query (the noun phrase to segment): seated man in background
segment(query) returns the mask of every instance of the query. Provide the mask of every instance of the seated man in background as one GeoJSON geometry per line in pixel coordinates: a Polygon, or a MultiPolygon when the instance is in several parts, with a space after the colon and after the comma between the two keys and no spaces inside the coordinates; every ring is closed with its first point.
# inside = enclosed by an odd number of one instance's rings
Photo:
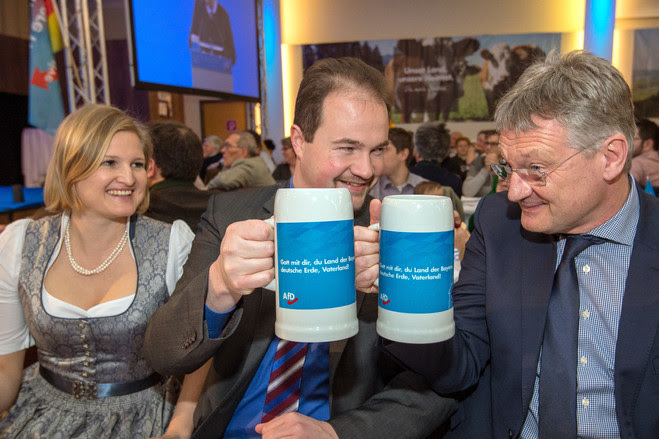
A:
{"type": "Polygon", "coordinates": [[[462,196],[462,181],[458,175],[451,172],[442,167],[441,162],[448,156],[449,148],[450,136],[443,123],[435,122],[428,122],[419,126],[414,135],[414,150],[417,162],[414,166],[410,168],[410,172],[445,186],[450,186],[458,196],[462,196]]]}
{"type": "Polygon", "coordinates": [[[467,175],[462,186],[462,194],[466,197],[481,197],[494,191],[494,172],[491,167],[492,164],[498,163],[499,157],[499,135],[495,132],[490,132],[487,136],[486,140],[487,150],[484,154],[479,155],[469,166],[467,171],[467,175]]]}
{"type": "Polygon", "coordinates": [[[213,176],[223,167],[221,162],[222,156],[221,150],[223,142],[217,135],[211,135],[204,138],[202,145],[203,156],[203,160],[199,176],[204,183],[211,179],[206,180],[207,172],[212,169],[217,171],[213,172],[213,176]]]}
{"type": "MultiPolygon", "coordinates": [[[[271,414],[264,405],[279,339],[274,334],[276,294],[264,288],[274,277],[274,230],[263,221],[273,215],[275,194],[279,188],[290,186],[287,182],[269,187],[216,195],[211,198],[180,281],[173,295],[149,322],[146,339],[146,356],[158,371],[177,374],[194,370],[211,358],[213,362],[195,414],[195,437],[292,437],[357,439],[386,437],[399,438],[426,438],[442,425],[455,408],[454,401],[440,397],[430,390],[421,377],[403,369],[380,351],[375,327],[378,308],[378,295],[356,294],[359,333],[350,339],[326,343],[308,343],[304,353],[299,393],[291,398],[289,410],[267,422],[271,414]]],[[[299,89],[291,135],[292,144],[297,154],[297,162],[291,185],[297,188],[346,188],[351,194],[355,224],[369,225],[368,188],[382,171],[382,151],[388,144],[387,134],[389,121],[384,76],[377,70],[354,58],[327,58],[317,62],[306,71],[299,89]]]]}
{"type": "Polygon", "coordinates": [[[461,137],[456,140],[455,155],[448,157],[442,162],[442,166],[446,169],[456,174],[464,181],[468,166],[466,162],[470,146],[470,140],[466,137],[461,137]]]}
{"type": "Polygon", "coordinates": [[[281,152],[285,160],[276,167],[272,174],[273,178],[277,181],[286,181],[290,179],[293,174],[295,169],[296,157],[294,149],[293,149],[290,136],[281,140],[281,146],[282,144],[281,152]]]}
{"type": "Polygon", "coordinates": [[[198,189],[194,184],[202,159],[202,151],[200,139],[190,128],[180,122],[172,121],[158,121],[150,124],[149,129],[153,145],[153,157],[147,174],[150,194],[150,204],[144,215],[170,223],[177,219],[184,220],[195,233],[201,214],[205,211],[210,192],[198,189]]]}
{"type": "Polygon", "coordinates": [[[250,129],[245,131],[249,132],[252,135],[259,149],[259,155],[263,160],[267,167],[270,173],[272,173],[276,166],[272,157],[272,152],[262,140],[261,136],[254,130],[250,129]]]}
{"type": "Polygon", "coordinates": [[[448,156],[450,157],[454,157],[457,153],[457,140],[462,137],[464,137],[462,133],[458,131],[452,131],[450,135],[450,140],[449,147],[450,147],[448,156]]]}
{"type": "Polygon", "coordinates": [[[266,164],[260,156],[260,147],[256,142],[252,134],[247,131],[238,131],[231,134],[226,140],[222,148],[224,160],[224,169],[217,174],[206,186],[207,189],[218,189],[227,191],[241,188],[267,186],[275,183],[266,164]]]}
{"type": "Polygon", "coordinates": [[[415,174],[410,173],[408,167],[413,158],[413,133],[402,128],[394,127],[389,129],[388,138],[389,142],[383,154],[383,169],[382,174],[377,182],[370,192],[371,196],[381,200],[388,195],[411,194],[414,192],[414,187],[419,183],[428,180],[415,174]]]}
{"type": "Polygon", "coordinates": [[[647,119],[642,119],[637,122],[637,128],[634,143],[631,173],[635,179],[642,187],[646,186],[648,179],[654,188],[659,189],[659,129],[655,123],[647,119]]]}

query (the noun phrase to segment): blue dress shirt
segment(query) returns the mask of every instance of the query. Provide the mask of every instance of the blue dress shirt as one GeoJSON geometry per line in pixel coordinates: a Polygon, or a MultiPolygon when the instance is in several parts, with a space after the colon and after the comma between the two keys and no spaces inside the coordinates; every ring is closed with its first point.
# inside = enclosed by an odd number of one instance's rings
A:
{"type": "MultiPolygon", "coordinates": [[[[587,234],[608,239],[604,244],[589,247],[575,258],[580,297],[578,343],[578,357],[574,360],[577,371],[577,434],[579,438],[616,439],[620,437],[616,413],[614,387],[615,352],[626,281],[640,210],[636,184],[630,179],[631,189],[626,204],[610,219],[587,234]]],[[[538,425],[539,377],[537,374],[531,403],[520,437],[524,439],[538,438],[538,425]]],[[[557,243],[557,254],[556,267],[560,263],[566,240],[561,238],[557,243]]],[[[541,373],[541,356],[536,373],[541,373]]]]}

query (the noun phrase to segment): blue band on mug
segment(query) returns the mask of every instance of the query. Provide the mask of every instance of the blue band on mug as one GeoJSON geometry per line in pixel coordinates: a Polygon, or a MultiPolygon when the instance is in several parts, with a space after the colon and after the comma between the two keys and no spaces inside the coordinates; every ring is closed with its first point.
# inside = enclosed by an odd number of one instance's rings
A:
{"type": "Polygon", "coordinates": [[[355,275],[353,219],[336,221],[289,223],[277,223],[278,282],[279,306],[288,309],[325,309],[346,306],[355,302],[355,275]]]}
{"type": "Polygon", "coordinates": [[[391,311],[406,313],[432,313],[446,311],[452,307],[453,261],[454,231],[434,232],[400,232],[381,230],[381,237],[379,283],[379,306],[391,311]]]}

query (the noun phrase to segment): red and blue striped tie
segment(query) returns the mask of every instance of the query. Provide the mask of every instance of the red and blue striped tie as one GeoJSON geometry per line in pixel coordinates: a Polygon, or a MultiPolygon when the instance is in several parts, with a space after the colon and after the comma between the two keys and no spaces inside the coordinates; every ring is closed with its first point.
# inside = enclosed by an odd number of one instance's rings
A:
{"type": "Polygon", "coordinates": [[[297,411],[299,406],[300,387],[302,372],[307,350],[307,343],[301,343],[284,340],[280,340],[277,347],[267,390],[262,419],[261,422],[267,422],[282,414],[297,411]]]}

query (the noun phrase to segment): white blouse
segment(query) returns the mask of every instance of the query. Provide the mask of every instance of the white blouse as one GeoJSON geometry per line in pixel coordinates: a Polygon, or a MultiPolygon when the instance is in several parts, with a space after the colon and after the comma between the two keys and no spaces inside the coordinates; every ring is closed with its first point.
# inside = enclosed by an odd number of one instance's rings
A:
{"type": "MultiPolygon", "coordinates": [[[[5,230],[0,233],[0,355],[12,353],[29,347],[34,344],[26,324],[18,292],[18,280],[26,228],[32,219],[22,219],[9,224],[5,230]]],[[[42,299],[46,312],[53,316],[65,318],[91,318],[111,316],[121,314],[129,308],[133,301],[135,294],[99,304],[86,310],[51,296],[46,290],[42,287],[42,299]]],[[[188,256],[194,237],[193,233],[184,221],[176,220],[171,226],[166,276],[166,285],[170,296],[183,272],[183,266],[188,256]]],[[[46,269],[47,271],[54,262],[61,248],[62,240],[59,240],[46,269]]],[[[64,231],[69,219],[68,214],[62,215],[60,238],[64,235],[64,231]]],[[[134,257],[132,246],[129,246],[131,253],[134,257]]]]}

